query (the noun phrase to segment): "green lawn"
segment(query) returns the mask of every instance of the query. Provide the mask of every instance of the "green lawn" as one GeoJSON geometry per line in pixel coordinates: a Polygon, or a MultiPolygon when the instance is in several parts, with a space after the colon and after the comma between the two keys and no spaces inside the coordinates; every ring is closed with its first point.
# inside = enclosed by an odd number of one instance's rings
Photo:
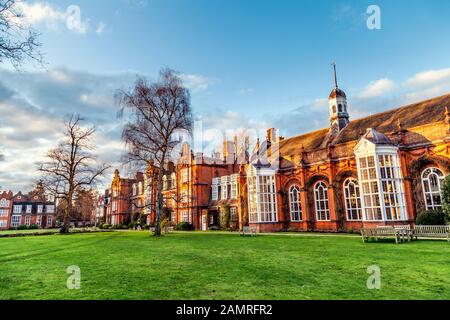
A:
{"type": "Polygon", "coordinates": [[[450,299],[450,244],[444,241],[419,241],[397,245],[391,242],[363,244],[359,238],[336,236],[273,236],[241,237],[235,234],[211,233],[177,233],[156,239],[143,232],[113,232],[63,236],[59,235],[34,237],[0,239],[0,299],[450,299]],[[381,268],[382,284],[381,290],[368,290],[366,286],[368,275],[366,271],[369,265],[377,265],[381,268]],[[66,289],[67,269],[71,264],[81,267],[81,290],[70,290],[66,289]]]}
{"type": "Polygon", "coordinates": [[[40,233],[46,233],[50,232],[57,233],[59,232],[59,229],[36,229],[34,230],[8,230],[0,231],[0,237],[1,235],[12,234],[23,234],[40,233]]]}

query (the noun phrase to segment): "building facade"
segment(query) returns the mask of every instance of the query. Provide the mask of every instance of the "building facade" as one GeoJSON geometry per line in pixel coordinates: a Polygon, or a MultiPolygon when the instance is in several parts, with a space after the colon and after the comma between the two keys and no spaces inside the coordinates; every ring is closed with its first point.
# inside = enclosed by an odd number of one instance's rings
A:
{"type": "Polygon", "coordinates": [[[6,230],[10,228],[10,223],[12,208],[12,202],[13,194],[10,190],[9,192],[4,191],[4,192],[0,194],[0,230],[6,230]]]}
{"type": "Polygon", "coordinates": [[[53,228],[56,223],[56,207],[54,202],[50,202],[46,199],[36,195],[25,195],[20,192],[11,198],[11,206],[9,228],[17,228],[21,226],[25,226],[29,227],[34,225],[40,228],[53,228]]]}
{"type": "Polygon", "coordinates": [[[345,93],[336,86],[329,97],[330,127],[288,139],[266,140],[267,144],[274,143],[277,147],[276,158],[264,152],[255,156],[247,169],[247,181],[249,208],[249,223],[260,231],[282,231],[287,230],[310,231],[347,231],[358,230],[365,226],[413,224],[418,214],[425,210],[442,209],[442,181],[450,172],[450,116],[447,108],[450,104],[450,94],[349,122],[349,112],[345,93]]]}
{"type": "MultiPolygon", "coordinates": [[[[328,99],[329,127],[290,138],[279,137],[275,129],[269,129],[263,142],[258,141],[252,153],[248,155],[248,144],[238,147],[237,139],[232,142],[225,140],[222,153],[207,158],[202,154],[194,154],[186,144],[183,148],[177,164],[168,164],[164,171],[163,181],[164,215],[173,224],[189,222],[198,230],[217,229],[237,230],[249,225],[261,232],[290,231],[321,231],[325,232],[358,231],[363,227],[387,225],[413,224],[418,214],[426,210],[442,209],[442,182],[450,172],[450,94],[351,121],[351,108],[348,104],[345,92],[336,84],[328,99]]],[[[145,175],[138,174],[135,179],[121,179],[117,170],[112,184],[111,209],[112,224],[119,224],[125,216],[136,216],[137,211],[146,213],[148,225],[154,222],[157,169],[150,166],[145,175]],[[141,203],[145,203],[145,210],[141,211],[141,203]]]]}

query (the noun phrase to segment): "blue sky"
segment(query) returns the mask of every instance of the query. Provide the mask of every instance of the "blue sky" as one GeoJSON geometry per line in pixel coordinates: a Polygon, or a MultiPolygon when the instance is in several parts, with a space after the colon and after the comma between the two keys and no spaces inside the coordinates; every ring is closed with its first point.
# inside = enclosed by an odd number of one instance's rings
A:
{"type": "Polygon", "coordinates": [[[31,17],[30,24],[40,32],[47,64],[46,70],[31,67],[19,74],[4,65],[0,79],[0,112],[15,113],[23,115],[23,120],[3,118],[0,122],[0,153],[5,154],[5,161],[0,161],[0,185],[14,189],[25,188],[30,181],[32,162],[22,155],[25,149],[41,155],[58,136],[55,125],[40,127],[44,123],[57,123],[59,118],[70,112],[81,112],[98,125],[103,156],[110,161],[117,161],[120,150],[120,123],[115,117],[116,108],[111,95],[117,87],[130,87],[137,73],[154,79],[161,67],[168,66],[181,72],[192,92],[192,105],[196,114],[202,117],[206,128],[254,127],[264,129],[274,125],[287,137],[328,126],[326,99],[333,85],[331,62],[335,60],[338,64],[339,84],[348,93],[351,118],[357,118],[415,101],[450,92],[450,23],[446,14],[450,11],[450,2],[442,0],[388,1],[363,1],[187,0],[144,0],[48,1],[28,0],[24,9],[31,17]],[[381,8],[381,30],[368,30],[366,9],[373,3],[381,8]],[[77,5],[81,11],[82,24],[77,30],[67,29],[65,11],[71,5],[77,5]],[[16,182],[18,175],[26,182],[16,182]]]}

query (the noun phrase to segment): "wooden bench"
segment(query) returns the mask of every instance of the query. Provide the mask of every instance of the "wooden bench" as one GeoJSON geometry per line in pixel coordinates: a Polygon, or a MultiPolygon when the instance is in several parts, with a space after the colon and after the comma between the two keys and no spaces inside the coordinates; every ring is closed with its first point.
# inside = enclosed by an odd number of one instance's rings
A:
{"type": "Polygon", "coordinates": [[[174,229],[174,227],[172,226],[168,226],[164,228],[164,233],[168,234],[173,233],[174,229]]]}
{"type": "Polygon", "coordinates": [[[395,225],[394,227],[400,234],[402,241],[406,241],[410,242],[413,238],[413,230],[412,230],[410,225],[395,225]]]}
{"type": "Polygon", "coordinates": [[[399,232],[393,227],[391,226],[381,226],[376,228],[364,229],[366,228],[361,229],[361,233],[363,242],[365,242],[369,240],[370,239],[378,241],[378,239],[395,239],[396,244],[397,243],[401,240],[399,232]]]}
{"type": "Polygon", "coordinates": [[[450,227],[449,225],[445,226],[440,226],[420,225],[416,225],[413,231],[413,236],[416,240],[418,237],[427,238],[434,238],[447,239],[448,242],[450,242],[450,227]]]}
{"type": "Polygon", "coordinates": [[[240,231],[240,235],[243,236],[248,235],[252,236],[256,236],[257,231],[255,227],[252,227],[246,226],[240,231]]]}

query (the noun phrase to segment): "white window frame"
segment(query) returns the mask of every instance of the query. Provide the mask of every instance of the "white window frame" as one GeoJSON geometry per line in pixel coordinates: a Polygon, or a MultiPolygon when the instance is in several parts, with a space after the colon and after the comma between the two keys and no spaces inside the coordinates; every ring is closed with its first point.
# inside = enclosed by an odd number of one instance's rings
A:
{"type": "Polygon", "coordinates": [[[327,184],[323,181],[318,181],[314,186],[314,193],[315,207],[316,221],[331,221],[330,209],[329,204],[329,195],[328,188],[327,184]]]}
{"type": "Polygon", "coordinates": [[[442,199],[442,185],[445,178],[443,171],[436,167],[429,167],[422,171],[421,177],[422,187],[424,197],[424,201],[426,210],[432,210],[441,209],[443,204],[442,199]],[[431,187],[431,183],[430,176],[436,176],[438,191],[433,191],[431,187]],[[435,196],[438,196],[440,204],[435,204],[435,196]],[[426,177],[427,171],[430,171],[426,177]],[[429,199],[426,197],[429,196],[429,199]]]}
{"type": "Polygon", "coordinates": [[[212,183],[212,193],[211,197],[212,201],[217,201],[219,198],[218,189],[220,182],[221,181],[217,178],[213,178],[212,183]]]}
{"type": "Polygon", "coordinates": [[[237,207],[230,207],[230,220],[233,221],[237,221],[238,219],[238,214],[237,207]]]}
{"type": "Polygon", "coordinates": [[[26,226],[30,226],[31,224],[31,216],[29,215],[28,214],[25,218],[25,224],[26,226]]]}
{"type": "Polygon", "coordinates": [[[46,213],[54,214],[55,212],[55,205],[46,205],[46,213]]]}
{"type": "Polygon", "coordinates": [[[386,222],[407,221],[408,217],[404,190],[404,186],[398,151],[397,147],[389,145],[377,145],[363,138],[355,148],[355,153],[357,162],[361,196],[361,202],[363,210],[363,221],[377,222],[382,221],[386,222]],[[374,158],[374,164],[369,166],[368,159],[374,158]],[[370,167],[372,173],[367,176],[366,171],[370,167]],[[377,216],[375,216],[373,209],[376,209],[377,216]],[[370,182],[370,190],[368,187],[367,182],[370,182]],[[395,213],[397,217],[393,217],[392,213],[395,213]],[[385,163],[388,158],[388,164],[385,163]]]}
{"type": "Polygon", "coordinates": [[[252,164],[248,171],[248,181],[249,189],[248,193],[249,209],[249,219],[250,223],[274,223],[278,222],[277,192],[276,181],[276,172],[269,168],[262,168],[256,169],[252,164]]]}
{"type": "Polygon", "coordinates": [[[47,226],[52,226],[53,224],[53,217],[52,216],[48,216],[47,219],[47,226]]]}
{"type": "Polygon", "coordinates": [[[7,221],[5,220],[0,220],[0,228],[6,228],[7,226],[7,221]]]}
{"type": "Polygon", "coordinates": [[[229,195],[228,194],[228,186],[230,182],[230,177],[228,176],[223,176],[225,177],[221,177],[221,200],[227,200],[229,195]]]}
{"type": "Polygon", "coordinates": [[[22,212],[22,205],[14,205],[13,208],[13,213],[16,214],[21,214],[22,212]]]}
{"type": "Polygon", "coordinates": [[[9,209],[5,208],[1,208],[0,211],[0,217],[8,217],[9,215],[9,209]]]}
{"type": "Polygon", "coordinates": [[[182,183],[186,183],[189,182],[190,172],[189,173],[189,168],[184,168],[182,169],[181,170],[181,181],[182,183]]]}
{"type": "Polygon", "coordinates": [[[238,184],[239,176],[238,174],[234,174],[230,176],[230,182],[231,186],[230,193],[230,199],[237,199],[238,197],[238,184]]]}
{"type": "Polygon", "coordinates": [[[43,210],[44,206],[42,205],[38,205],[37,208],[37,213],[39,214],[43,213],[43,210]]]}
{"type": "Polygon", "coordinates": [[[42,217],[41,215],[37,215],[36,218],[36,224],[37,226],[41,226],[42,224],[42,217]]]}
{"type": "Polygon", "coordinates": [[[10,201],[4,198],[0,200],[0,207],[3,208],[9,208],[10,202],[10,201]]]}
{"type": "Polygon", "coordinates": [[[354,178],[348,178],[343,182],[344,200],[345,204],[346,216],[347,221],[362,221],[362,215],[361,194],[359,185],[358,181],[354,178]],[[354,193],[352,193],[351,184],[353,187],[354,193]],[[354,217],[356,213],[356,218],[354,217]]]}
{"type": "Polygon", "coordinates": [[[302,222],[303,220],[302,209],[301,192],[301,188],[296,184],[294,184],[290,186],[289,191],[289,202],[290,214],[290,218],[292,222],[302,222]]]}
{"type": "Polygon", "coordinates": [[[20,225],[22,216],[20,215],[12,215],[11,220],[11,227],[19,227],[20,225]]]}

